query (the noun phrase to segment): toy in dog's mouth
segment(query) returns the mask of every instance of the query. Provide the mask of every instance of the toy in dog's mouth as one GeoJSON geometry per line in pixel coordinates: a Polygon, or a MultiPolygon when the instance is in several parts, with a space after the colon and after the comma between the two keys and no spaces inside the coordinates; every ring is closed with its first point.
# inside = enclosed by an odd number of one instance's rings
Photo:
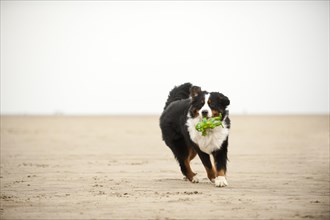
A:
{"type": "Polygon", "coordinates": [[[196,124],[195,129],[200,132],[202,132],[202,136],[206,136],[209,129],[214,129],[216,127],[221,126],[223,127],[221,120],[222,119],[222,115],[220,113],[219,116],[210,118],[208,120],[206,117],[200,122],[196,124]]]}

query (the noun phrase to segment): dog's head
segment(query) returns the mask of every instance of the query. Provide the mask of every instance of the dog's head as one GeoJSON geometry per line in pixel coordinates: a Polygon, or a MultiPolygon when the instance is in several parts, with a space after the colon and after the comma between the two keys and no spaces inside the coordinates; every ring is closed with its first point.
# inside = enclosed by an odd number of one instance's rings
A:
{"type": "Polygon", "coordinates": [[[191,102],[190,112],[190,116],[193,118],[200,117],[201,119],[204,118],[209,118],[219,116],[220,113],[222,115],[222,119],[224,119],[227,113],[226,109],[229,104],[230,104],[230,100],[226,96],[221,93],[217,92],[213,92],[209,93],[206,91],[202,91],[200,87],[196,86],[192,86],[190,90],[191,102]]]}

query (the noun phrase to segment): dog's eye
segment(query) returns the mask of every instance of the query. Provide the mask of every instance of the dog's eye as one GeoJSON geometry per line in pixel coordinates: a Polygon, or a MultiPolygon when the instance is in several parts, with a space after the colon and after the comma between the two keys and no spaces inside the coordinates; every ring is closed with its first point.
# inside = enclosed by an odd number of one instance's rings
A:
{"type": "Polygon", "coordinates": [[[210,99],[208,100],[208,104],[211,104],[212,103],[210,99]]]}

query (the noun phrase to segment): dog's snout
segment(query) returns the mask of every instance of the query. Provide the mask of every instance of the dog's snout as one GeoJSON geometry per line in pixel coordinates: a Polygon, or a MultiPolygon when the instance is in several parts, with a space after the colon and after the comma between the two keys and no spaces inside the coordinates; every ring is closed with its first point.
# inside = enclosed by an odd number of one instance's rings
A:
{"type": "Polygon", "coordinates": [[[203,117],[207,117],[208,115],[208,110],[202,110],[202,115],[203,117]]]}

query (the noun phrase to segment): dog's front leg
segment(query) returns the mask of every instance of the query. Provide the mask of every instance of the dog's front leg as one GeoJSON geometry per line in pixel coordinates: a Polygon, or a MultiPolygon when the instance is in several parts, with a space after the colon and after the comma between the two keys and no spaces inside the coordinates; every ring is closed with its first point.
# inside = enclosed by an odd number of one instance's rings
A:
{"type": "Polygon", "coordinates": [[[216,175],[215,176],[215,171],[212,164],[210,159],[210,155],[203,152],[199,150],[197,152],[204,166],[207,173],[207,175],[211,182],[214,182],[216,175]]]}
{"type": "Polygon", "coordinates": [[[216,176],[215,181],[215,186],[220,187],[224,187],[228,185],[227,178],[226,180],[227,162],[227,147],[228,141],[226,140],[223,144],[221,148],[217,151],[213,152],[214,159],[216,172],[215,171],[216,176]]]}

